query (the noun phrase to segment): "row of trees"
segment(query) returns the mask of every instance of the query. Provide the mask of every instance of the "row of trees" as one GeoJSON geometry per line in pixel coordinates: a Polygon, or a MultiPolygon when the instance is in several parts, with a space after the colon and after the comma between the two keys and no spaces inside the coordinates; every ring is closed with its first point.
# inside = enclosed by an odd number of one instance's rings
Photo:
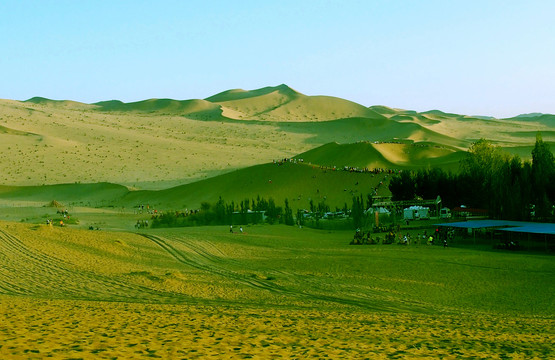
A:
{"type": "MultiPolygon", "coordinates": [[[[330,212],[330,207],[323,201],[316,204],[311,200],[309,210],[298,209],[294,217],[293,210],[290,206],[288,199],[284,199],[284,207],[278,206],[271,197],[267,200],[258,196],[256,200],[245,199],[239,203],[226,203],[221,197],[214,205],[203,201],[200,210],[188,213],[177,211],[164,212],[152,217],[152,227],[181,227],[207,225],[225,225],[254,224],[261,223],[309,226],[319,228],[324,215],[330,212]],[[309,216],[305,219],[307,212],[309,216]]],[[[372,196],[367,194],[366,203],[362,195],[359,197],[353,197],[353,204],[350,210],[346,203],[342,209],[336,208],[336,212],[341,212],[345,214],[349,214],[352,219],[350,223],[356,228],[366,226],[366,219],[365,210],[372,205],[372,196]]]]}
{"type": "Polygon", "coordinates": [[[555,203],[555,159],[548,146],[538,133],[532,155],[532,161],[522,161],[518,155],[511,156],[484,139],[477,141],[470,147],[466,157],[460,163],[460,171],[456,174],[437,168],[413,172],[405,171],[391,180],[389,187],[394,200],[411,200],[418,196],[429,200],[441,195],[444,205],[451,207],[463,204],[470,207],[487,209],[491,217],[515,220],[554,220],[553,207],[555,203]]]}
{"type": "Polygon", "coordinates": [[[258,196],[256,200],[246,199],[236,204],[235,202],[227,203],[220,197],[218,201],[214,204],[203,202],[199,211],[188,214],[177,211],[164,212],[152,218],[152,227],[179,227],[207,225],[242,224],[267,222],[271,224],[278,223],[284,223],[290,225],[294,224],[292,209],[290,208],[287,198],[285,201],[285,207],[277,206],[272,198],[267,200],[258,196]]]}

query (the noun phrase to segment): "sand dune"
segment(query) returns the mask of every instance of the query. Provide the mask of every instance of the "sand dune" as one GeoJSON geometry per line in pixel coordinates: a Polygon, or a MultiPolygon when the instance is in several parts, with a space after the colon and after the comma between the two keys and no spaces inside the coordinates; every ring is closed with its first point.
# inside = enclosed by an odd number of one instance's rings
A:
{"type": "Polygon", "coordinates": [[[439,166],[445,169],[457,170],[459,164],[459,160],[464,156],[464,152],[456,148],[430,143],[414,143],[406,141],[404,142],[361,142],[353,144],[344,144],[330,143],[298,155],[297,157],[316,164],[323,164],[329,166],[352,166],[372,169],[376,168],[389,169],[413,169],[426,168],[432,166],[439,166]]]}
{"type": "Polygon", "coordinates": [[[284,84],[279,85],[274,87],[270,86],[259,89],[251,90],[235,89],[224,91],[210,97],[206,98],[207,101],[214,102],[221,102],[245,99],[279,93],[282,96],[291,98],[298,96],[302,94],[284,84]]]}
{"type": "Polygon", "coordinates": [[[269,87],[253,91],[237,90],[227,91],[205,99],[234,110],[242,114],[241,118],[257,119],[269,121],[325,121],[344,118],[357,117],[379,118],[382,116],[366,107],[343,99],[326,96],[306,96],[282,84],[276,87],[269,87]]]}
{"type": "Polygon", "coordinates": [[[0,316],[4,321],[0,325],[0,357],[35,359],[50,357],[59,358],[98,358],[102,359],[151,357],[160,358],[213,359],[322,358],[372,358],[376,359],[399,358],[415,359],[454,358],[484,358],[500,356],[511,358],[549,358],[552,335],[539,333],[536,328],[547,328],[553,323],[539,319],[532,324],[517,320],[500,320],[494,317],[464,317],[378,314],[353,312],[325,312],[308,309],[299,310],[220,307],[197,305],[173,306],[169,305],[57,300],[31,300],[22,298],[0,297],[0,301],[7,305],[0,310],[0,316]]]}
{"type": "MultiPolygon", "coordinates": [[[[91,104],[35,98],[26,101],[0,100],[0,141],[3,145],[3,155],[0,161],[0,185],[30,185],[106,181],[141,188],[165,188],[225,173],[233,170],[299,154],[331,142],[346,143],[409,140],[465,149],[476,139],[486,138],[501,146],[520,152],[521,147],[533,145],[537,131],[542,131],[544,141],[554,142],[553,115],[540,114],[523,118],[503,119],[485,119],[445,113],[436,110],[423,113],[377,106],[369,108],[343,99],[323,96],[306,96],[284,85],[253,90],[229,90],[203,100],[153,99],[129,103],[113,100],[91,104]]],[[[368,164],[380,163],[382,154],[368,164]]],[[[394,165],[403,166],[393,158],[388,157],[394,165]]],[[[429,153],[430,157],[436,158],[440,155],[429,153]]]]}
{"type": "MultiPolygon", "coordinates": [[[[6,129],[0,133],[0,140],[5,147],[0,164],[4,170],[0,176],[0,183],[7,185],[24,185],[108,181],[127,185],[165,187],[189,182],[238,168],[270,161],[275,158],[294,155],[298,150],[308,149],[311,145],[303,144],[304,134],[288,134],[272,126],[199,121],[176,115],[154,115],[145,113],[109,112],[82,109],[54,108],[45,105],[10,101],[2,101],[0,106],[2,126],[6,129]],[[25,136],[28,132],[38,136],[25,136]],[[282,141],[286,135],[289,141],[282,141]]],[[[201,118],[206,115],[197,107],[191,116],[201,118]]]]}

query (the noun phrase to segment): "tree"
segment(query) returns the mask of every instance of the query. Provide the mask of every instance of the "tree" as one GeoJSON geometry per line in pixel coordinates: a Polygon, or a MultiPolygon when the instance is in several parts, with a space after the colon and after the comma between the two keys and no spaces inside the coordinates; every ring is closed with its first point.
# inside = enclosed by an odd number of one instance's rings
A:
{"type": "Polygon", "coordinates": [[[360,228],[362,221],[362,215],[360,211],[360,204],[359,200],[357,196],[353,196],[352,201],[351,216],[353,220],[353,224],[355,228],[360,228]]]}
{"type": "Polygon", "coordinates": [[[221,196],[220,196],[214,207],[215,216],[217,224],[218,223],[226,223],[226,210],[225,203],[221,196]]]}
{"type": "Polygon", "coordinates": [[[354,228],[360,228],[364,226],[365,224],[364,202],[361,194],[360,198],[356,196],[353,197],[353,200],[351,212],[351,216],[353,220],[353,224],[354,228]]]}
{"type": "Polygon", "coordinates": [[[289,203],[287,197],[285,200],[284,219],[284,223],[291,226],[294,225],[294,221],[292,209],[289,207],[289,203]]]}
{"type": "Polygon", "coordinates": [[[523,190],[525,179],[523,179],[524,173],[521,159],[517,154],[510,159],[506,159],[496,171],[492,181],[491,204],[493,205],[490,211],[490,215],[495,218],[499,218],[513,220],[522,220],[525,216],[525,210],[528,206],[529,200],[523,190]]]}
{"type": "Polygon", "coordinates": [[[541,135],[538,132],[534,149],[532,151],[532,167],[533,201],[536,206],[536,216],[539,218],[544,219],[550,216],[553,202],[554,201],[553,186],[552,182],[555,177],[555,159],[547,143],[543,142],[541,135]]]}
{"type": "Polygon", "coordinates": [[[372,207],[373,203],[373,198],[372,194],[367,194],[367,201],[366,205],[365,210],[370,209],[368,208],[372,207]]]}
{"type": "Polygon", "coordinates": [[[280,218],[281,218],[282,208],[275,205],[275,200],[274,202],[273,198],[269,198],[268,202],[268,206],[266,212],[267,219],[268,223],[272,224],[275,222],[279,222],[280,218]]]}
{"type": "Polygon", "coordinates": [[[296,217],[297,219],[297,224],[300,226],[304,226],[305,222],[303,210],[299,209],[298,208],[296,217]]]}
{"type": "Polygon", "coordinates": [[[405,200],[410,200],[414,199],[415,193],[416,188],[415,187],[416,182],[409,171],[402,171],[399,176],[396,176],[391,179],[389,186],[389,188],[392,194],[392,201],[405,200]]]}
{"type": "Polygon", "coordinates": [[[465,158],[460,161],[460,179],[463,183],[464,195],[471,206],[491,208],[494,206],[491,195],[494,188],[493,184],[494,176],[507,156],[503,153],[499,147],[492,145],[489,141],[482,138],[471,145],[465,158]]]}

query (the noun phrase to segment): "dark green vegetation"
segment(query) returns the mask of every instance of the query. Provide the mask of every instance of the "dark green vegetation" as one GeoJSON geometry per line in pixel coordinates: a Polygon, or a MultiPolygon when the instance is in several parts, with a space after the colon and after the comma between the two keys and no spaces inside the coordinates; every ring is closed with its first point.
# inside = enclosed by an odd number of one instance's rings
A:
{"type": "Polygon", "coordinates": [[[452,207],[462,204],[475,208],[488,209],[490,217],[514,220],[530,220],[551,221],[555,220],[555,157],[548,146],[538,134],[535,146],[532,151],[532,162],[522,161],[518,155],[511,156],[489,142],[483,139],[473,144],[465,157],[461,161],[461,169],[459,173],[446,172],[439,168],[411,172],[406,170],[391,180],[389,187],[395,200],[408,200],[418,196],[430,198],[440,195],[445,205],[452,207]]]}

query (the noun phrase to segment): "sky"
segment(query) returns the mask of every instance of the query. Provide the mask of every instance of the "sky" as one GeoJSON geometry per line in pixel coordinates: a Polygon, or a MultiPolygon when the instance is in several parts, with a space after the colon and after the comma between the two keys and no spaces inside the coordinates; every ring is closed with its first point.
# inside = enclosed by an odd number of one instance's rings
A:
{"type": "Polygon", "coordinates": [[[82,0],[0,0],[0,98],[22,100],[37,96],[60,100],[66,99],[89,103],[114,99],[130,102],[153,98],[193,99],[205,98],[225,90],[238,88],[250,90],[284,83],[305,95],[325,95],[343,98],[366,106],[379,105],[421,111],[434,109],[461,114],[494,116],[499,118],[534,112],[555,113],[555,0],[504,1],[414,0],[282,0],[200,1],[82,0]]]}

